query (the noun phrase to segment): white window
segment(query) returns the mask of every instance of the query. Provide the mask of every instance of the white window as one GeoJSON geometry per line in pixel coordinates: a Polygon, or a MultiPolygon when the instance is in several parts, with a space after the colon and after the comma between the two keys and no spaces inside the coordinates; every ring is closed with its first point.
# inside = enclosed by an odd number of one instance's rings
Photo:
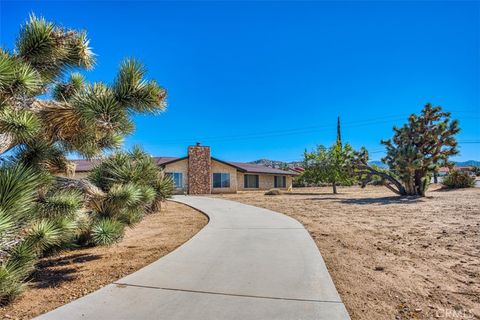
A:
{"type": "Polygon", "coordinates": [[[173,180],[175,188],[179,189],[183,188],[183,173],[179,172],[165,172],[166,176],[169,176],[173,180]]]}
{"type": "Polygon", "coordinates": [[[213,173],[213,188],[229,188],[230,186],[230,173],[213,173]]]}

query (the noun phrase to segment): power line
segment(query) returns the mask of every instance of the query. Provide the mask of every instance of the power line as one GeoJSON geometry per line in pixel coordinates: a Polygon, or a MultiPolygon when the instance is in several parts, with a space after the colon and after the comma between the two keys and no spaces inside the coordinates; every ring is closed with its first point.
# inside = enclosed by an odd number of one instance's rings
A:
{"type": "MultiPolygon", "coordinates": [[[[309,126],[283,130],[268,131],[256,133],[235,135],[207,137],[197,137],[192,139],[182,138],[184,139],[166,140],[157,140],[156,142],[164,144],[175,144],[185,142],[190,142],[199,140],[209,142],[220,142],[253,139],[278,137],[294,135],[312,133],[335,127],[335,124],[323,124],[321,125],[309,126]]],[[[347,122],[341,125],[346,128],[367,126],[384,123],[388,123],[395,120],[403,119],[404,116],[394,115],[373,119],[347,122]]]]}
{"type": "MultiPolygon", "coordinates": [[[[243,134],[225,135],[221,136],[199,137],[175,139],[156,140],[155,142],[164,145],[171,145],[185,143],[190,143],[194,141],[201,141],[205,143],[222,142],[257,139],[271,138],[305,134],[313,133],[322,131],[324,129],[329,129],[335,127],[335,123],[323,123],[325,124],[307,126],[289,129],[275,130],[243,134]]],[[[403,114],[392,115],[376,118],[367,119],[352,121],[348,121],[341,124],[344,127],[350,128],[367,126],[386,123],[399,120],[405,120],[410,114],[403,113],[403,114]]],[[[473,111],[463,110],[456,110],[451,112],[457,114],[459,113],[468,114],[474,113],[473,111]]]]}

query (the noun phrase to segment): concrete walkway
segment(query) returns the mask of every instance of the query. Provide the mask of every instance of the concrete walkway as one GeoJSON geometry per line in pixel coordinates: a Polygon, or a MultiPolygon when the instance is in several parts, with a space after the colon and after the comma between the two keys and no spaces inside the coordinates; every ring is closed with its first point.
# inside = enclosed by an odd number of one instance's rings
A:
{"type": "Polygon", "coordinates": [[[207,226],[181,247],[150,265],[93,293],[39,317],[38,319],[141,319],[195,320],[228,319],[290,320],[349,319],[348,314],[337,292],[315,243],[300,223],[290,217],[268,210],[220,199],[189,196],[175,196],[174,200],[198,209],[208,215],[210,220],[207,226]]]}

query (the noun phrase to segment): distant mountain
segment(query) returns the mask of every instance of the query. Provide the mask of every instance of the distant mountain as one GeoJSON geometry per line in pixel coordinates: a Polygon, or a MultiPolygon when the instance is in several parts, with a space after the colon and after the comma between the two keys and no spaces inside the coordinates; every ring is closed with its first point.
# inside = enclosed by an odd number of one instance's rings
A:
{"type": "Polygon", "coordinates": [[[301,167],[303,166],[301,161],[288,162],[266,159],[258,159],[260,160],[255,160],[247,163],[261,165],[268,167],[282,169],[280,168],[295,167],[301,167]]]}
{"type": "MultiPolygon", "coordinates": [[[[276,168],[298,167],[302,167],[303,163],[300,161],[288,162],[266,159],[261,159],[253,161],[247,163],[268,166],[266,167],[276,168]]],[[[452,162],[457,166],[480,166],[480,161],[472,160],[460,162],[452,162]]],[[[380,161],[370,161],[369,164],[378,166],[385,169],[389,167],[380,161]]]]}
{"type": "Polygon", "coordinates": [[[454,161],[455,165],[460,166],[480,166],[480,161],[474,160],[469,160],[467,161],[459,162],[455,162],[454,161]]]}

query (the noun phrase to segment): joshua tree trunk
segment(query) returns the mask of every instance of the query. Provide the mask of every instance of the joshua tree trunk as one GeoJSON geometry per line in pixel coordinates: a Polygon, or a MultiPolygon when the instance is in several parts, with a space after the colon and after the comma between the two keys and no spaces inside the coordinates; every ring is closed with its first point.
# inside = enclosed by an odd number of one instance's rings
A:
{"type": "Polygon", "coordinates": [[[0,154],[2,154],[9,150],[13,147],[13,139],[11,135],[7,134],[0,134],[0,154]]]}
{"type": "Polygon", "coordinates": [[[388,174],[384,172],[378,171],[367,164],[366,163],[362,163],[362,164],[357,165],[357,169],[361,171],[363,173],[370,175],[376,175],[384,179],[385,181],[385,186],[393,192],[399,195],[409,195],[407,189],[403,186],[401,182],[396,179],[388,174]]]}

